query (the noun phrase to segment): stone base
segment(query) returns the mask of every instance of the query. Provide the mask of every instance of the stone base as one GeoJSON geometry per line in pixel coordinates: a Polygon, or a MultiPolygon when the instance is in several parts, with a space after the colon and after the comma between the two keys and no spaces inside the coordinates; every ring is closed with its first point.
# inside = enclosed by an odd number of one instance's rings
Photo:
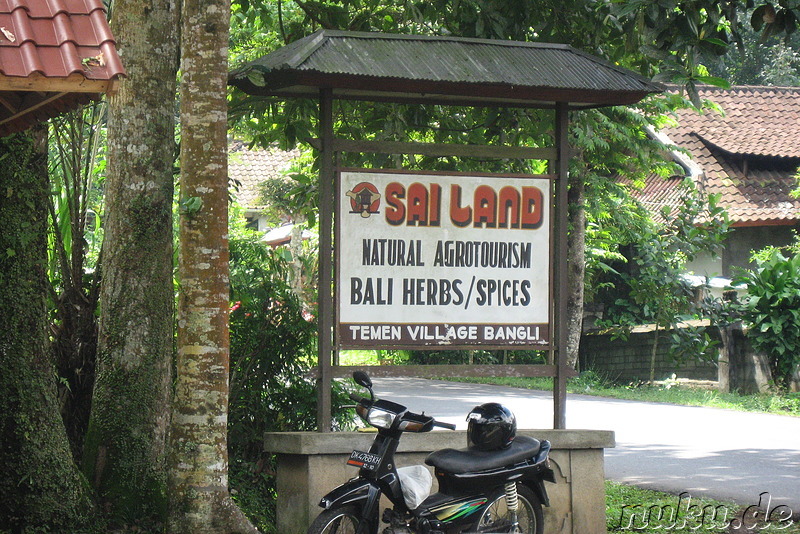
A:
{"type": "MultiPolygon", "coordinates": [[[[356,476],[358,471],[345,463],[353,449],[368,450],[375,434],[360,432],[339,432],[329,433],[290,432],[286,433],[268,433],[265,437],[265,450],[277,455],[277,530],[282,534],[303,534],[312,520],[321,510],[318,505],[320,498],[337,486],[356,476]]],[[[550,534],[606,534],[604,472],[604,449],[615,447],[613,431],[579,430],[521,430],[517,433],[552,442],[551,465],[556,475],[557,484],[546,483],[546,489],[550,498],[550,508],[544,508],[545,526],[544,531],[550,534]]],[[[436,431],[422,434],[404,433],[395,458],[398,467],[421,464],[430,452],[446,447],[457,448],[466,447],[466,431],[436,431]]],[[[437,491],[435,476],[433,492],[437,491]]]]}

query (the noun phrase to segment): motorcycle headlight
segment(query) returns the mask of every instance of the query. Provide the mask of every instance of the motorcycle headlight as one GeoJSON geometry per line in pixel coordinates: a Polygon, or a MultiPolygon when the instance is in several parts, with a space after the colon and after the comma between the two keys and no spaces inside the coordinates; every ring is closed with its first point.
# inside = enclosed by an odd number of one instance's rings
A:
{"type": "Polygon", "coordinates": [[[376,427],[386,429],[390,428],[396,414],[382,409],[373,407],[368,414],[367,420],[369,424],[376,427]]]}

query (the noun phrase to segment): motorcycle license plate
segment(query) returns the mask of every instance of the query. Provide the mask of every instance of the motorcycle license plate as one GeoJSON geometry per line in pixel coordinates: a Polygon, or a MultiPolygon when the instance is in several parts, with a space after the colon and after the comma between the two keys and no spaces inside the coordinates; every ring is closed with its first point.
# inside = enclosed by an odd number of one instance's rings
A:
{"type": "Polygon", "coordinates": [[[347,465],[349,465],[373,471],[377,470],[381,460],[381,456],[371,453],[354,450],[347,462],[347,465]]]}

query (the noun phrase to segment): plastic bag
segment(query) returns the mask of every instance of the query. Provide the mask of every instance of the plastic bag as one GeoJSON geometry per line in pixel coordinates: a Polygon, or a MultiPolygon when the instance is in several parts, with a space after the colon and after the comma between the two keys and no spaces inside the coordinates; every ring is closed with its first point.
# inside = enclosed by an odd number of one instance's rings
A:
{"type": "Polygon", "coordinates": [[[432,483],[432,476],[428,468],[422,465],[416,465],[399,468],[397,470],[405,503],[410,510],[416,509],[430,494],[432,483]]]}

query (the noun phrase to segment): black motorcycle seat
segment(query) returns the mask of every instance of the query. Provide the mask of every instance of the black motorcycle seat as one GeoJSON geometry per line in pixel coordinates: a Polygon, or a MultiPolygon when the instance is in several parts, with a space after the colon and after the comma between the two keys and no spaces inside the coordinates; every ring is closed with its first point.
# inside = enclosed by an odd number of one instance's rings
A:
{"type": "Polygon", "coordinates": [[[456,474],[485,471],[514,464],[535,456],[539,451],[541,446],[539,440],[525,436],[516,436],[509,447],[505,449],[489,451],[482,451],[474,448],[458,449],[447,448],[433,452],[426,458],[425,463],[445,472],[456,474]]]}

